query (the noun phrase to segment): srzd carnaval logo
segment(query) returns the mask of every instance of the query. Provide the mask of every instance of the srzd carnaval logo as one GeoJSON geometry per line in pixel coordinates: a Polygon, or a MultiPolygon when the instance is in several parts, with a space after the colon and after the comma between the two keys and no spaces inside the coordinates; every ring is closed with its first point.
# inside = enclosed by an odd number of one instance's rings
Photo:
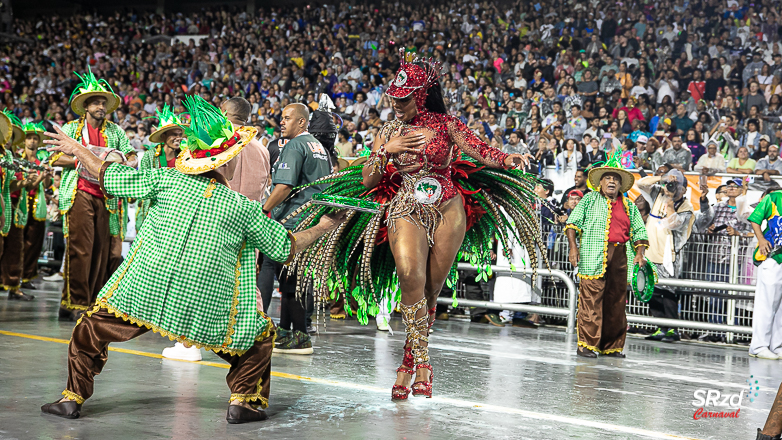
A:
{"type": "Polygon", "coordinates": [[[759,387],[757,379],[753,381],[753,377],[747,380],[749,384],[749,388],[739,393],[733,394],[724,394],[718,390],[707,389],[699,389],[694,392],[694,399],[691,404],[697,408],[693,415],[693,419],[697,420],[719,418],[738,418],[740,413],[741,407],[744,397],[748,397],[751,403],[758,394],[759,387]]]}

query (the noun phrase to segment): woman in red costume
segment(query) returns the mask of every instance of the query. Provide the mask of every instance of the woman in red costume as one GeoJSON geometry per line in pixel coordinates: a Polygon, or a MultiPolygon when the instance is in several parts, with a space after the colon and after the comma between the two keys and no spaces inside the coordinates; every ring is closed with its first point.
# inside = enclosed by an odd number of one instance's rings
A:
{"type": "Polygon", "coordinates": [[[428,351],[428,335],[434,316],[436,301],[462,244],[467,226],[463,199],[453,182],[451,163],[459,158],[461,152],[471,157],[487,168],[512,168],[529,163],[526,156],[505,154],[483,142],[457,118],[447,115],[439,80],[440,64],[428,60],[423,62],[403,63],[386,94],[392,98],[396,119],[384,125],[374,143],[372,153],[363,170],[364,187],[375,188],[390,169],[402,177],[401,187],[388,206],[387,214],[388,236],[398,275],[401,293],[399,308],[402,313],[407,335],[403,364],[397,370],[397,380],[392,389],[392,399],[405,400],[411,391],[414,396],[432,397],[432,372],[428,351]]]}

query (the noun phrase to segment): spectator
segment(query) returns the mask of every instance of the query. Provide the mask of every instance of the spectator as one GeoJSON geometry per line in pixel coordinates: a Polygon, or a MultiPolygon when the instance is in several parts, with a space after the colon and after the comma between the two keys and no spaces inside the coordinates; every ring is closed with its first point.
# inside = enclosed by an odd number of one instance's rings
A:
{"type": "Polygon", "coordinates": [[[691,129],[694,124],[694,120],[690,119],[687,113],[686,105],[683,103],[679,103],[676,108],[676,116],[671,120],[676,128],[678,134],[683,135],[689,130],[691,129]]]}
{"type": "Polygon", "coordinates": [[[664,102],[665,98],[667,97],[672,101],[674,100],[679,90],[679,85],[678,81],[674,79],[674,70],[669,70],[661,75],[655,83],[655,87],[658,91],[657,96],[657,103],[658,105],[664,102]]]}
{"type": "Polygon", "coordinates": [[[576,149],[577,143],[574,139],[569,139],[565,141],[565,147],[562,152],[556,156],[555,165],[558,170],[563,173],[577,173],[577,169],[583,157],[581,153],[576,149]]]}
{"type": "Polygon", "coordinates": [[[681,134],[673,133],[670,139],[671,143],[671,147],[664,152],[662,156],[662,161],[673,165],[684,171],[689,171],[692,159],[692,154],[687,148],[683,147],[682,138],[681,134]]]}
{"type": "Polygon", "coordinates": [[[734,174],[754,174],[756,165],[756,161],[750,158],[747,147],[740,147],[737,152],[737,157],[731,159],[727,166],[726,172],[734,174]]]}
{"type": "Polygon", "coordinates": [[[580,191],[582,197],[590,192],[590,190],[587,185],[587,173],[585,169],[579,168],[576,172],[574,178],[574,185],[568,188],[564,191],[560,201],[560,206],[564,206],[568,198],[571,191],[576,190],[580,191]]]}
{"type": "Polygon", "coordinates": [[[340,157],[352,157],[356,155],[353,149],[353,143],[347,130],[343,128],[338,133],[338,139],[335,144],[335,148],[338,153],[340,157]]]}
{"type": "Polygon", "coordinates": [[[561,207],[561,211],[556,217],[556,223],[562,225],[567,224],[567,221],[570,214],[584,196],[583,192],[579,190],[571,190],[565,194],[567,197],[561,207]]]}
{"type": "Polygon", "coordinates": [[[771,145],[768,149],[768,155],[765,157],[757,161],[755,168],[755,174],[762,177],[762,181],[755,180],[755,185],[756,185],[764,189],[770,186],[770,182],[772,181],[771,176],[777,176],[782,174],[782,160],[779,159],[779,145],[771,145]]]}
{"type": "MultiPolygon", "coordinates": [[[[649,248],[645,256],[657,266],[658,276],[665,278],[680,278],[683,268],[683,258],[682,251],[690,236],[695,218],[692,205],[685,197],[686,181],[682,173],[677,170],[672,170],[663,176],[650,176],[637,181],[638,186],[651,205],[646,227],[649,240],[649,248]]],[[[651,316],[670,319],[678,319],[678,299],[673,288],[655,286],[653,296],[649,303],[651,316]]],[[[663,326],[645,339],[667,342],[674,342],[680,340],[680,336],[676,329],[663,326]]]]}
{"type": "Polygon", "coordinates": [[[764,139],[767,143],[770,139],[767,135],[762,135],[759,130],[760,125],[758,119],[752,118],[747,121],[747,133],[740,138],[739,144],[753,150],[758,146],[760,141],[764,139]]]}
{"type": "Polygon", "coordinates": [[[701,143],[700,135],[696,131],[694,128],[686,131],[686,144],[687,148],[691,151],[692,157],[692,162],[697,163],[700,158],[706,153],[706,149],[701,143]]]}
{"type": "Polygon", "coordinates": [[[553,181],[544,178],[539,180],[535,188],[534,192],[541,200],[546,202],[540,204],[540,212],[542,224],[544,231],[548,230],[548,227],[556,222],[555,213],[552,209],[557,210],[559,205],[554,197],[553,199],[554,185],[553,181]]]}
{"type": "Polygon", "coordinates": [[[763,111],[767,106],[767,102],[764,93],[760,90],[758,82],[754,81],[749,84],[749,94],[745,97],[744,102],[745,111],[748,112],[753,106],[757,106],[759,111],[763,111]]]}
{"type": "Polygon", "coordinates": [[[570,108],[572,116],[568,121],[564,131],[565,139],[574,139],[579,142],[582,142],[583,135],[587,128],[587,122],[581,115],[581,107],[578,105],[574,105],[570,108]]]}
{"type": "MultiPolygon", "coordinates": [[[[717,155],[717,146],[711,142],[707,149],[707,154],[701,156],[694,168],[694,171],[698,171],[703,175],[713,175],[717,173],[722,173],[726,171],[726,167],[725,158],[721,155],[717,155]]],[[[746,151],[746,147],[742,147],[745,151],[746,151]]]]}

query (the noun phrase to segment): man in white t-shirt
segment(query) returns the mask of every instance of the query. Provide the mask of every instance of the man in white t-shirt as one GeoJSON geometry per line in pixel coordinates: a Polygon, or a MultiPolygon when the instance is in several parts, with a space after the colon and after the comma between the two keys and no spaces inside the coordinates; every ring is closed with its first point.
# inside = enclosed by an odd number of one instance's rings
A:
{"type": "Polygon", "coordinates": [[[657,80],[655,84],[658,88],[657,99],[658,104],[662,103],[665,96],[669,96],[674,103],[676,99],[676,94],[679,90],[679,86],[678,82],[674,78],[674,72],[670,70],[666,72],[665,76],[661,75],[661,77],[657,80]]]}

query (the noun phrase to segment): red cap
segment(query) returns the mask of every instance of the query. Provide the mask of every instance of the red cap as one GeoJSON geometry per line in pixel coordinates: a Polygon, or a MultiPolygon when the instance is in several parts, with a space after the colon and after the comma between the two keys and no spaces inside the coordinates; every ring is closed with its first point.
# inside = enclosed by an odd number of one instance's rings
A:
{"type": "Polygon", "coordinates": [[[394,98],[405,98],[417,90],[428,86],[428,76],[425,70],[421,66],[409,63],[400,68],[395,78],[385,93],[394,98]]]}
{"type": "Polygon", "coordinates": [[[576,196],[582,198],[583,198],[583,192],[579,190],[572,190],[568,193],[568,197],[571,197],[576,196]]]}

